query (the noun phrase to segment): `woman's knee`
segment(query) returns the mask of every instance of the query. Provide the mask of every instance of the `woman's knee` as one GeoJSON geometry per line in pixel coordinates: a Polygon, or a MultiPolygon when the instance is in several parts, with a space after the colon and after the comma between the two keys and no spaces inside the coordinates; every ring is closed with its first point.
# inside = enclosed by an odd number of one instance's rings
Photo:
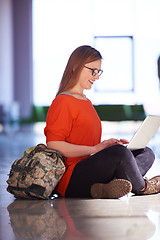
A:
{"type": "Polygon", "coordinates": [[[107,155],[109,150],[110,154],[110,156],[113,157],[111,158],[119,161],[121,160],[125,161],[125,160],[127,161],[133,158],[133,155],[129,149],[122,145],[115,145],[110,147],[107,149],[106,147],[106,151],[107,155]]]}
{"type": "Polygon", "coordinates": [[[145,150],[143,151],[147,152],[147,153],[151,160],[152,158],[154,162],[155,158],[155,155],[152,149],[148,147],[147,147],[143,149],[145,150]]]}
{"type": "Polygon", "coordinates": [[[131,152],[128,148],[122,145],[115,145],[115,146],[114,150],[118,157],[120,157],[127,158],[127,159],[131,157],[132,157],[132,153],[131,152]]]}
{"type": "Polygon", "coordinates": [[[148,160],[152,165],[155,160],[155,155],[153,151],[151,151],[153,150],[148,147],[147,147],[145,148],[144,149],[144,154],[146,159],[148,159],[148,160]]]}

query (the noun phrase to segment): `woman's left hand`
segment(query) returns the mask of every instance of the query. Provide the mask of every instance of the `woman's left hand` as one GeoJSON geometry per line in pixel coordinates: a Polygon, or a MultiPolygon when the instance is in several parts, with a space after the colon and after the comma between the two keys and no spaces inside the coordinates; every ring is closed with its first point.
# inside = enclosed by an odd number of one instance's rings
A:
{"type": "Polygon", "coordinates": [[[130,142],[128,140],[124,139],[120,139],[119,141],[123,144],[128,144],[130,142]]]}

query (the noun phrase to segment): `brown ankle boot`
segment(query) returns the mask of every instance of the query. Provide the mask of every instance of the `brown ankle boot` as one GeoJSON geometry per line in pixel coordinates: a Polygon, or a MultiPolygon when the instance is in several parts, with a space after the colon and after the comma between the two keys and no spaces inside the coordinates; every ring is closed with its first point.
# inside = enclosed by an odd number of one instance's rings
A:
{"type": "Polygon", "coordinates": [[[117,199],[126,195],[130,193],[132,189],[132,185],[129,181],[122,179],[115,179],[110,182],[106,184],[102,183],[96,183],[91,186],[91,194],[93,198],[100,199],[117,199]]]}
{"type": "Polygon", "coordinates": [[[146,178],[145,179],[145,185],[144,190],[139,191],[137,195],[148,195],[153,194],[160,193],[160,175],[158,176],[156,176],[152,178],[149,180],[146,178]]]}

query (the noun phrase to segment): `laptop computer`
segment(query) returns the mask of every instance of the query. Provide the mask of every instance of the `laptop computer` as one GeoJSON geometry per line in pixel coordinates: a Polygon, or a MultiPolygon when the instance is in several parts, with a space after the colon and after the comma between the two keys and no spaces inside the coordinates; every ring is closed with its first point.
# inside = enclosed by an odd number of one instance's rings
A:
{"type": "Polygon", "coordinates": [[[148,115],[143,122],[134,135],[127,146],[128,149],[132,150],[141,149],[147,146],[147,145],[153,136],[157,131],[160,126],[160,116],[154,115],[148,115]]]}

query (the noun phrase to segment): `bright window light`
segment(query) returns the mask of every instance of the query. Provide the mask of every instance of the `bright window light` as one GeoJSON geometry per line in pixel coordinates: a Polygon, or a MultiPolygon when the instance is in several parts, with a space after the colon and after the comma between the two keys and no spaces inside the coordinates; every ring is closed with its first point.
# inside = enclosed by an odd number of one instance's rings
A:
{"type": "Polygon", "coordinates": [[[156,0],[66,0],[33,0],[33,66],[34,92],[33,96],[35,105],[46,106],[50,105],[56,94],[61,78],[69,57],[73,50],[81,45],[90,45],[97,48],[101,53],[103,57],[103,63],[102,67],[104,72],[91,91],[87,91],[87,95],[94,104],[144,104],[147,113],[154,114],[152,113],[160,114],[160,84],[157,72],[157,60],[160,55],[160,33],[159,29],[160,15],[160,1],[156,0]]]}

